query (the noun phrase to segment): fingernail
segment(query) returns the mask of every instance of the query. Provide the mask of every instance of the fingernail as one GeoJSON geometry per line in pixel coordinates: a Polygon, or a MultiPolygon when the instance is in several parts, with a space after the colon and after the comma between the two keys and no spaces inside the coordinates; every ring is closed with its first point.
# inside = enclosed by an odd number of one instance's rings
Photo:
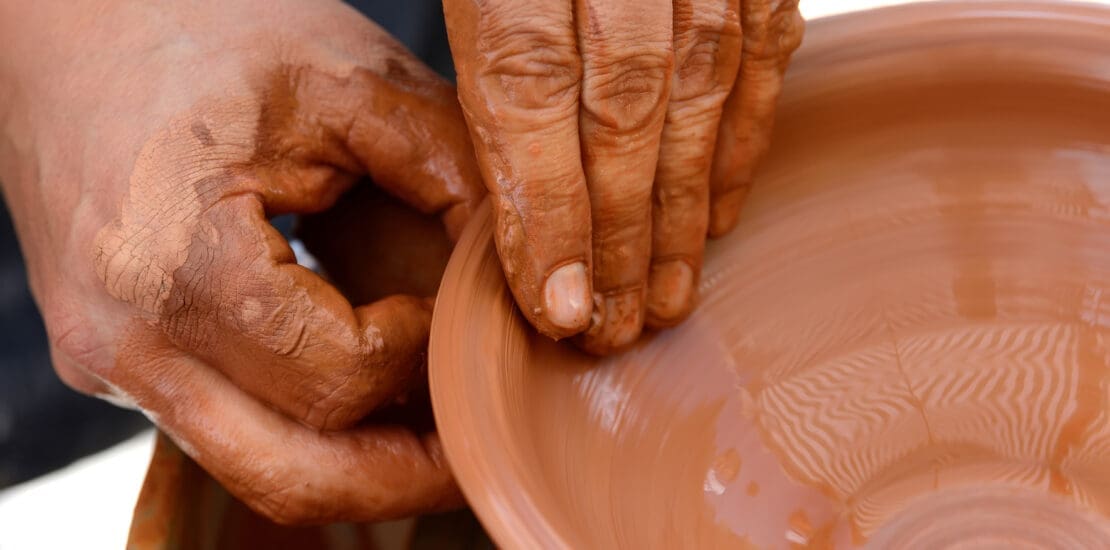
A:
{"type": "Polygon", "coordinates": [[[598,311],[595,315],[593,323],[584,340],[585,348],[592,353],[607,354],[625,347],[635,342],[642,330],[643,322],[643,293],[642,288],[604,297],[598,295],[595,299],[598,311]]]}
{"type": "Polygon", "coordinates": [[[648,301],[649,315],[655,320],[664,322],[677,321],[686,313],[694,285],[694,272],[687,262],[680,260],[670,260],[652,265],[649,282],[648,301]]]}
{"type": "Polygon", "coordinates": [[[641,305],[643,300],[642,287],[637,291],[633,291],[605,298],[605,316],[606,322],[609,326],[609,343],[614,348],[621,348],[634,342],[641,332],[643,323],[643,309],[641,305]]]}
{"type": "Polygon", "coordinates": [[[580,329],[585,327],[592,310],[592,304],[589,293],[589,288],[585,263],[578,262],[560,267],[549,276],[545,285],[544,292],[546,315],[549,321],[560,328],[569,329],[580,329]]]}

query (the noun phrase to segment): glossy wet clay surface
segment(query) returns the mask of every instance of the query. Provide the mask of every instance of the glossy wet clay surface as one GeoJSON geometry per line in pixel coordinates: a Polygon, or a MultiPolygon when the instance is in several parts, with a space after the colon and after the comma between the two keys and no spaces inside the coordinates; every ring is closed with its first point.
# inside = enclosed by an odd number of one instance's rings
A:
{"type": "Polygon", "coordinates": [[[502,545],[651,548],[731,546],[762,548],[944,547],[965,544],[1074,548],[1110,546],[1110,70],[1110,12],[1106,8],[1040,3],[958,3],[893,8],[812,23],[785,83],[771,154],[763,164],[736,231],[709,245],[697,309],[685,324],[644,341],[629,353],[600,361],[535,335],[514,309],[494,251],[488,214],[471,226],[451,261],[435,315],[431,354],[432,388],[441,435],[461,486],[494,538],[502,545]]]}

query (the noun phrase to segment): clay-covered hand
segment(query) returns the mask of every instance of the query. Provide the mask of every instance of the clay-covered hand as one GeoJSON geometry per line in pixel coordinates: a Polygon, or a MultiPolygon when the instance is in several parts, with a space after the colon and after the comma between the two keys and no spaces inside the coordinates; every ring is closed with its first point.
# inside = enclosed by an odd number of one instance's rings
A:
{"type": "Polygon", "coordinates": [[[796,0],[444,0],[449,36],[458,74],[459,92],[487,187],[493,196],[496,244],[511,287],[523,314],[542,332],[557,338],[583,333],[580,342],[590,352],[605,353],[633,343],[645,325],[665,328],[685,318],[693,307],[706,235],[719,236],[734,225],[755,164],[766,148],[775,104],[787,60],[800,41],[803,27],[796,0]]]}
{"type": "Polygon", "coordinates": [[[28,263],[33,289],[46,319],[56,369],[65,381],[83,391],[138,406],[237,497],[278,521],[291,523],[390,518],[456,505],[462,502],[436,438],[400,426],[362,421],[369,413],[390,403],[421,378],[431,313],[426,299],[396,295],[354,308],[331,284],[296,263],[291,247],[267,221],[274,214],[322,212],[364,175],[418,210],[437,214],[455,235],[484,192],[454,88],[418,62],[382,30],[339,1],[254,0],[151,3],[103,0],[83,3],[0,2],[0,175],[28,263]]]}

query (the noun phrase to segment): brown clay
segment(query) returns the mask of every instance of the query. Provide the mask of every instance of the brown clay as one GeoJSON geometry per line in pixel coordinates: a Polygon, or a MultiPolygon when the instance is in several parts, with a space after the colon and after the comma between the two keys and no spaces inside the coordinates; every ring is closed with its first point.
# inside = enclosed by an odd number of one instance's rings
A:
{"type": "Polygon", "coordinates": [[[536,335],[516,311],[493,244],[494,221],[483,211],[465,233],[448,267],[433,321],[430,363],[433,400],[448,459],[473,507],[500,545],[525,548],[830,548],[930,548],[1023,541],[1039,547],[1090,548],[1110,546],[1110,134],[1110,9],[1043,2],[948,2],[886,9],[814,22],[786,78],[773,143],[734,233],[709,245],[699,290],[703,301],[686,322],[612,358],[598,360],[536,335]]]}

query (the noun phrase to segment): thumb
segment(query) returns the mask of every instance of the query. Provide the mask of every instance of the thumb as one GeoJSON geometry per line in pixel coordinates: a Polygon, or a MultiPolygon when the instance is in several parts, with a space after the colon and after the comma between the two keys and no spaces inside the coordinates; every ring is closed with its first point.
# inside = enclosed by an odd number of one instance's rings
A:
{"type": "MultiPolygon", "coordinates": [[[[374,47],[365,49],[355,66],[341,60],[316,60],[305,68],[288,69],[270,93],[273,97],[266,102],[272,107],[262,115],[275,120],[263,126],[286,126],[270,133],[283,138],[275,147],[286,155],[301,156],[302,166],[329,165],[355,175],[369,175],[378,186],[425,214],[438,214],[454,240],[485,194],[466,124],[453,86],[422,63],[382,31],[374,47]]],[[[304,192],[304,181],[313,178],[301,170],[297,181],[287,182],[304,192]]],[[[306,193],[317,198],[329,193],[306,193]]]]}

